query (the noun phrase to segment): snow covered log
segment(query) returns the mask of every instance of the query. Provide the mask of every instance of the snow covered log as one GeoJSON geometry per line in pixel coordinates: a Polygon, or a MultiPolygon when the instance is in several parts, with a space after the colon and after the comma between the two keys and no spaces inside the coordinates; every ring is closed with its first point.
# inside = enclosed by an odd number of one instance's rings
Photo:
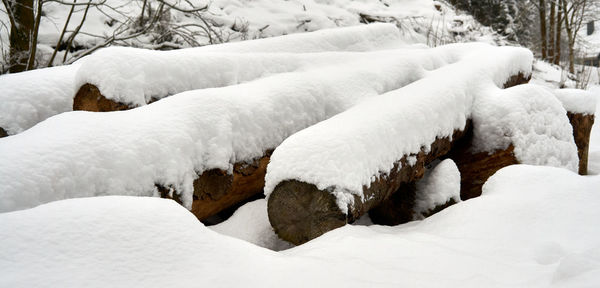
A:
{"type": "MultiPolygon", "coordinates": [[[[428,49],[401,49],[364,53],[363,57],[333,65],[315,67],[289,73],[281,73],[236,85],[219,88],[188,91],[136,109],[108,113],[68,112],[50,118],[25,132],[0,141],[0,175],[0,211],[9,211],[31,207],[51,201],[68,198],[108,195],[160,196],[159,186],[169,192],[189,209],[193,209],[196,179],[205,172],[218,169],[232,174],[237,163],[248,163],[266,156],[266,151],[272,150],[292,134],[344,111],[366,99],[397,89],[425,77],[431,71],[455,62],[489,46],[481,44],[460,44],[428,49]],[[26,180],[21,175],[29,175],[26,180]]],[[[255,187],[262,186],[262,171],[261,175],[255,187]]]]}
{"type": "Polygon", "coordinates": [[[588,91],[576,89],[560,89],[555,90],[555,94],[566,110],[570,122],[573,128],[573,135],[578,151],[579,164],[578,173],[581,175],[587,175],[589,143],[590,139],[591,131],[595,118],[594,116],[596,107],[597,98],[598,96],[588,91]]]}
{"type": "Polygon", "coordinates": [[[167,51],[158,51],[134,48],[116,47],[105,48],[86,58],[76,77],[76,87],[80,87],[75,97],[73,110],[104,111],[123,110],[145,105],[168,96],[190,90],[219,87],[237,84],[277,73],[291,72],[325,63],[333,63],[361,57],[355,53],[326,54],[322,52],[338,52],[345,51],[361,52],[387,49],[405,46],[398,29],[393,24],[375,24],[335,29],[327,29],[309,33],[289,35],[279,37],[167,51]]]}
{"type": "Polygon", "coordinates": [[[497,94],[509,80],[520,74],[529,75],[531,71],[532,53],[525,49],[504,47],[500,48],[489,47],[461,60],[431,72],[424,78],[400,89],[366,100],[344,112],[299,132],[286,139],[274,152],[267,169],[265,193],[268,197],[268,213],[272,226],[281,238],[296,244],[301,244],[335,228],[342,226],[357,219],[370,209],[382,203],[404,183],[413,182],[423,176],[424,165],[448,153],[452,147],[467,131],[468,119],[474,116],[485,123],[485,115],[474,115],[473,107],[481,95],[497,94]]]}
{"type": "Polygon", "coordinates": [[[377,206],[386,200],[404,184],[417,181],[423,177],[426,165],[449,152],[456,140],[464,135],[465,129],[453,131],[452,137],[436,138],[434,142],[429,145],[429,153],[424,147],[416,154],[405,156],[393,164],[393,168],[388,173],[381,175],[367,186],[363,186],[362,192],[364,196],[353,195],[346,214],[339,209],[336,198],[329,189],[323,190],[313,184],[296,180],[286,180],[278,183],[268,200],[268,212],[270,221],[276,232],[281,238],[297,245],[315,238],[326,232],[353,222],[366,213],[372,208],[377,206]]]}
{"type": "Polygon", "coordinates": [[[565,108],[580,111],[577,107],[569,106],[570,101],[565,97],[560,97],[560,90],[551,90],[541,86],[529,84],[512,87],[486,97],[480,97],[475,106],[474,115],[474,131],[463,139],[451,153],[449,157],[454,160],[460,170],[461,178],[461,198],[464,200],[480,196],[482,192],[482,187],[489,177],[502,168],[515,164],[527,164],[563,167],[573,171],[577,171],[580,163],[577,153],[577,140],[572,138],[574,134],[585,133],[580,125],[573,125],[565,112],[565,108]]]}

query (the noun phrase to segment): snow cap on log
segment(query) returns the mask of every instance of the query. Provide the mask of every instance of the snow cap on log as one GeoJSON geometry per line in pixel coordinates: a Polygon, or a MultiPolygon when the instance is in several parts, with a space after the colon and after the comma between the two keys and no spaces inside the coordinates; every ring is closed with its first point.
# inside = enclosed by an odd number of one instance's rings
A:
{"type": "MultiPolygon", "coordinates": [[[[345,28],[325,30],[302,34],[297,34],[272,38],[167,51],[159,51],[125,47],[111,47],[103,49],[85,58],[83,64],[76,77],[77,90],[86,84],[94,85],[102,96],[107,99],[133,108],[170,95],[190,90],[227,86],[255,79],[269,74],[293,71],[314,63],[314,57],[301,54],[332,51],[371,51],[403,45],[399,31],[393,24],[374,24],[345,28]],[[272,55],[267,53],[285,53],[272,55]],[[291,53],[297,55],[284,55],[291,53]]],[[[333,55],[325,55],[320,61],[334,61],[333,55]]]]}

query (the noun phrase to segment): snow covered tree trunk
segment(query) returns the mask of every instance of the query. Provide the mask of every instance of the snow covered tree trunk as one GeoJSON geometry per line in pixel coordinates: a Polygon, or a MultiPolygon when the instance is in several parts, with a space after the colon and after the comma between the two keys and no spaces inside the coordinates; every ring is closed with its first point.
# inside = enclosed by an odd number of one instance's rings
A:
{"type": "Polygon", "coordinates": [[[426,165],[434,160],[447,154],[456,142],[464,136],[470,125],[468,121],[466,127],[461,130],[454,131],[452,137],[438,138],[432,143],[430,151],[427,153],[422,150],[416,155],[407,155],[395,162],[392,170],[378,176],[374,182],[370,183],[369,187],[363,186],[362,197],[355,195],[353,204],[349,205],[347,213],[342,212],[338,206],[336,197],[328,189],[320,190],[314,184],[293,180],[286,180],[278,184],[270,195],[268,201],[268,213],[270,222],[278,236],[285,240],[298,245],[306,242],[334,229],[355,221],[371,209],[378,206],[386,200],[403,185],[413,182],[423,177],[426,165]],[[409,163],[409,157],[417,158],[411,166],[409,163]]]}
{"type": "Polygon", "coordinates": [[[573,134],[575,142],[577,146],[579,161],[579,166],[578,173],[581,175],[587,175],[588,158],[589,144],[591,131],[595,118],[593,114],[586,114],[567,112],[568,117],[570,122],[573,127],[573,134]]]}

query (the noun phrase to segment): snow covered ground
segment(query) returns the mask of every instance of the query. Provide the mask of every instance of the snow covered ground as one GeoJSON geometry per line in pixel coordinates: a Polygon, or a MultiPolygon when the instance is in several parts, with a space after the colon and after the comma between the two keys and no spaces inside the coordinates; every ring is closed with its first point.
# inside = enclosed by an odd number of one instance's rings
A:
{"type": "MultiPolygon", "coordinates": [[[[32,209],[0,214],[0,287],[157,287],[197,285],[219,287],[245,286],[250,287],[328,287],[341,285],[351,287],[440,287],[592,287],[600,278],[600,231],[596,229],[600,216],[599,176],[583,177],[566,170],[555,168],[519,165],[505,168],[492,177],[485,186],[483,196],[459,203],[424,220],[394,227],[349,225],[335,230],[301,246],[277,253],[231,237],[221,235],[206,228],[191,214],[173,201],[158,198],[104,197],[64,200],[43,205],[32,209]]],[[[253,202],[246,209],[264,209],[264,204],[253,202]]],[[[248,220],[230,223],[241,228],[248,224],[248,220]]]]}

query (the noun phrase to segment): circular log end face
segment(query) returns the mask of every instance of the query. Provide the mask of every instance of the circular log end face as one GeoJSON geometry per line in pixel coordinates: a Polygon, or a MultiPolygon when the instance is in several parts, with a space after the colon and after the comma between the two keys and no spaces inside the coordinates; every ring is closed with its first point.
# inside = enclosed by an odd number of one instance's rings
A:
{"type": "Polygon", "coordinates": [[[302,244],[336,228],[344,226],[347,222],[347,218],[346,214],[342,213],[336,203],[336,199],[334,195],[326,191],[320,190],[314,185],[294,180],[287,180],[278,184],[275,189],[269,197],[268,204],[268,214],[270,222],[279,237],[296,245],[302,244]]]}
{"type": "Polygon", "coordinates": [[[84,84],[78,91],[74,97],[73,108],[74,111],[80,110],[84,111],[99,112],[108,112],[113,111],[128,110],[134,107],[108,99],[101,94],[99,90],[95,85],[89,84],[84,84]]]}

